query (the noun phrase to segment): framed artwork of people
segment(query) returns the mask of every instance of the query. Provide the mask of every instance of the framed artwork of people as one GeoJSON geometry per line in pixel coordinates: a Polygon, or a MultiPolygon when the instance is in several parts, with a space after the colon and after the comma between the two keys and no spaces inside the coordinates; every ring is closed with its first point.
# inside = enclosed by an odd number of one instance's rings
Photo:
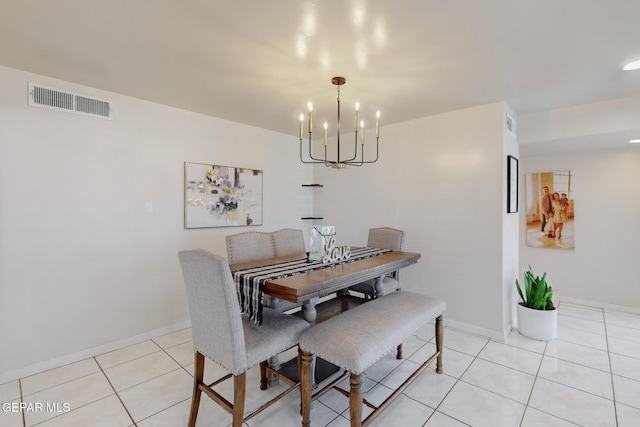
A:
{"type": "Polygon", "coordinates": [[[550,249],[575,250],[575,231],[574,227],[576,183],[574,173],[568,169],[563,171],[530,173],[525,175],[526,201],[527,246],[550,249]]]}

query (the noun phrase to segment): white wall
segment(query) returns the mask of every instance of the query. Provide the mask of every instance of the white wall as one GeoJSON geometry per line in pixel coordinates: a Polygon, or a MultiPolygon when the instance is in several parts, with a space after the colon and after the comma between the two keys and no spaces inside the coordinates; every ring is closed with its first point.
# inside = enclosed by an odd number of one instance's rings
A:
{"type": "MultiPolygon", "coordinates": [[[[519,147],[516,135],[508,131],[505,126],[504,130],[503,177],[503,213],[502,268],[503,275],[502,288],[503,331],[505,336],[509,333],[516,323],[516,310],[517,292],[515,288],[515,281],[518,276],[519,270],[519,258],[520,254],[519,249],[519,217],[522,215],[519,208],[517,213],[507,213],[507,156],[510,155],[519,158],[519,147]]],[[[508,113],[515,122],[514,125],[517,129],[517,115],[505,105],[505,115],[508,113]]],[[[519,191],[518,198],[518,203],[523,196],[523,193],[519,191]]],[[[518,163],[519,169],[521,161],[519,159],[518,163]]]]}
{"type": "Polygon", "coordinates": [[[311,181],[312,169],[298,163],[297,138],[169,107],[6,68],[0,67],[0,254],[0,383],[94,354],[149,336],[188,325],[188,315],[177,251],[200,246],[225,255],[224,235],[245,231],[247,227],[183,230],[183,161],[209,162],[264,170],[264,226],[250,229],[274,230],[279,228],[307,226],[300,218],[311,210],[312,198],[299,184],[311,181]],[[114,100],[114,121],[109,121],[26,106],[28,80],[55,88],[114,100]],[[156,214],[145,214],[147,201],[154,202],[156,214]]]}
{"type": "MultiPolygon", "coordinates": [[[[526,246],[526,240],[522,239],[520,250],[520,276],[531,265],[535,270],[547,272],[549,282],[558,296],[586,303],[596,302],[628,307],[636,312],[640,307],[640,264],[637,259],[640,252],[640,192],[637,187],[640,182],[640,147],[631,145],[626,149],[580,152],[521,158],[522,182],[525,173],[570,170],[575,174],[576,197],[575,206],[575,251],[532,248],[526,246]]],[[[526,216],[521,214],[520,225],[522,236],[526,235],[526,216]]],[[[525,200],[521,200],[520,209],[525,210],[525,200]]],[[[521,194],[525,191],[522,185],[521,194]]]]}
{"type": "MultiPolygon", "coordinates": [[[[506,153],[518,152],[514,141],[504,142],[503,125],[505,105],[498,103],[381,127],[380,160],[375,164],[338,170],[317,166],[315,170],[315,181],[325,185],[316,191],[315,210],[325,218],[322,224],[336,226],[338,244],[366,244],[368,227],[394,226],[406,231],[405,250],[422,253],[419,263],[400,272],[403,288],[426,293],[444,299],[448,304],[446,318],[491,335],[502,336],[510,323],[509,310],[503,311],[503,291],[507,280],[512,286],[518,264],[517,255],[506,261],[514,264],[510,266],[503,265],[503,249],[505,241],[513,241],[508,247],[517,250],[517,219],[506,218],[505,185],[506,153]],[[512,225],[503,225],[505,219],[512,225]]],[[[367,136],[368,141],[374,141],[373,134],[367,136]]]]}
{"type": "MultiPolygon", "coordinates": [[[[520,115],[518,140],[522,144],[521,151],[529,153],[521,157],[521,194],[525,194],[525,173],[570,170],[575,174],[576,201],[575,234],[575,250],[571,251],[531,248],[526,246],[526,238],[520,240],[520,278],[529,265],[539,271],[547,271],[549,281],[558,297],[566,300],[600,306],[608,304],[640,313],[640,266],[637,260],[640,252],[640,191],[636,188],[640,178],[640,146],[628,144],[628,139],[639,137],[640,96],[585,105],[520,115]],[[554,146],[556,150],[551,154],[549,149],[554,146]]],[[[520,216],[521,235],[526,236],[526,214],[520,216]]],[[[521,212],[526,210],[526,201],[523,197],[520,202],[521,212]]]]}

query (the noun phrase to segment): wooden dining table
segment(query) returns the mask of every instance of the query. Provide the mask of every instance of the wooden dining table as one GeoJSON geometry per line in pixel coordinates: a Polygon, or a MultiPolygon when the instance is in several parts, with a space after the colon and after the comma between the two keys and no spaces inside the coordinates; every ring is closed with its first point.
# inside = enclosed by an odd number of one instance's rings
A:
{"type": "MultiPolygon", "coordinates": [[[[381,292],[383,276],[416,263],[420,257],[420,253],[397,251],[392,251],[380,255],[328,265],[311,271],[266,281],[264,285],[264,293],[273,297],[296,303],[302,303],[304,318],[310,322],[315,322],[317,313],[315,306],[320,298],[340,291],[362,282],[375,279],[376,290],[381,292]]],[[[231,272],[285,262],[301,258],[289,256],[234,264],[230,265],[231,272]]]]}
{"type": "MultiPolygon", "coordinates": [[[[316,305],[320,298],[337,293],[359,283],[375,279],[376,292],[382,292],[382,281],[385,275],[416,263],[421,256],[418,252],[390,251],[378,255],[360,259],[347,260],[343,262],[324,265],[316,265],[313,270],[301,273],[268,280],[264,283],[264,293],[274,298],[278,298],[295,303],[302,303],[302,315],[305,320],[311,323],[316,323],[317,314],[316,305]]],[[[272,267],[278,264],[304,259],[298,255],[283,257],[257,260],[241,263],[231,264],[230,269],[233,273],[244,270],[268,266],[272,267]]],[[[314,358],[313,366],[315,380],[314,385],[330,377],[338,371],[338,367],[329,362],[314,358]]],[[[297,357],[281,364],[277,355],[269,359],[270,366],[286,375],[294,380],[298,379],[297,357]]],[[[269,378],[269,385],[273,385],[278,382],[277,375],[269,378]]]]}

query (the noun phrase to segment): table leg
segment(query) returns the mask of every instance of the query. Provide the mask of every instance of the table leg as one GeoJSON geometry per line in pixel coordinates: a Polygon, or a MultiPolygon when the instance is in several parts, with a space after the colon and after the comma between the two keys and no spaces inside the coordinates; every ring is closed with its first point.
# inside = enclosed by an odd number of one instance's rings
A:
{"type": "MultiPolygon", "coordinates": [[[[315,297],[308,300],[303,303],[303,315],[305,320],[311,324],[315,323],[317,318],[317,314],[316,305],[320,297],[315,297]]],[[[315,372],[316,362],[316,358],[314,354],[310,360],[312,376],[312,388],[316,388],[315,372]]]]}
{"type": "Polygon", "coordinates": [[[304,319],[310,323],[315,323],[317,316],[316,304],[320,298],[315,297],[308,300],[303,303],[303,311],[304,319]]]}
{"type": "Polygon", "coordinates": [[[383,282],[384,276],[380,276],[375,279],[375,286],[374,284],[375,292],[375,297],[382,296],[384,292],[383,282]]]}
{"type": "MultiPolygon", "coordinates": [[[[279,376],[274,373],[269,371],[267,376],[268,380],[268,383],[270,387],[275,386],[279,384],[279,376]]],[[[281,365],[280,365],[278,356],[277,354],[269,358],[269,366],[275,370],[279,370],[281,369],[281,365]]]]}

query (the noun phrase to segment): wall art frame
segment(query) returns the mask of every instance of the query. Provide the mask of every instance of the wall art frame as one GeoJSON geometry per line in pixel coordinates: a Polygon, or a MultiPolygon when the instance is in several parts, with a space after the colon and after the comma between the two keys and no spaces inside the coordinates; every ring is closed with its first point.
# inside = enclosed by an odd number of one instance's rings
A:
{"type": "Polygon", "coordinates": [[[507,213],[517,213],[518,211],[519,194],[518,189],[519,183],[518,172],[519,163],[518,159],[514,156],[508,155],[507,158],[507,213]]]}
{"type": "Polygon", "coordinates": [[[577,186],[576,175],[571,169],[560,169],[560,170],[541,172],[530,172],[523,175],[524,183],[525,199],[526,237],[526,245],[529,247],[545,249],[575,250],[575,221],[576,209],[575,202],[577,186]]]}
{"type": "Polygon", "coordinates": [[[263,171],[255,169],[206,163],[184,162],[184,229],[262,225],[263,185],[263,171]]]}

